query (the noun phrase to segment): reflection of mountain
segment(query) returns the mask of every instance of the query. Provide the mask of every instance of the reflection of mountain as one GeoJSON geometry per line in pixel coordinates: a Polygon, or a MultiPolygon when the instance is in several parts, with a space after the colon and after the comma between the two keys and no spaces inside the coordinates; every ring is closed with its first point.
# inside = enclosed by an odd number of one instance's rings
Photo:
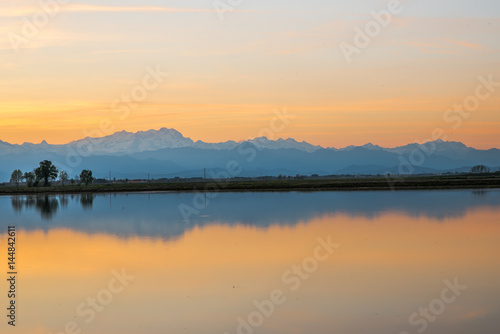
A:
{"type": "MultiPolygon", "coordinates": [[[[0,197],[0,208],[9,222],[22,228],[47,230],[57,227],[65,227],[92,233],[104,232],[124,236],[136,235],[141,236],[170,238],[179,236],[195,226],[202,226],[215,223],[224,224],[241,224],[263,228],[276,224],[285,225],[295,225],[319,216],[343,214],[353,216],[361,216],[371,219],[385,213],[396,212],[413,217],[421,216],[442,221],[451,218],[463,216],[470,210],[481,208],[500,209],[500,190],[488,191],[427,191],[381,192],[280,192],[210,193],[206,195],[206,208],[201,209],[199,214],[191,216],[190,222],[184,221],[178,206],[184,204],[193,207],[194,193],[148,193],[89,195],[33,196],[14,196],[10,198],[11,205],[5,200],[9,197],[0,197]],[[41,220],[28,213],[34,208],[41,213],[41,220]],[[42,220],[51,220],[48,224],[42,220]]],[[[202,195],[200,203],[204,206],[205,199],[202,195]]]]}

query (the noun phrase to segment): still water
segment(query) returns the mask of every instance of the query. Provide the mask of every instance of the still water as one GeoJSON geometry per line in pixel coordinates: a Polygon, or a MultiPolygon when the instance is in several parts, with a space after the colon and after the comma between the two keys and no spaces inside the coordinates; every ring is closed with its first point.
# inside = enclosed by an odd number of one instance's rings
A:
{"type": "Polygon", "coordinates": [[[0,197],[0,246],[2,277],[7,277],[7,225],[16,225],[16,264],[17,268],[16,327],[7,326],[8,284],[4,278],[0,285],[1,333],[90,333],[94,334],[185,333],[191,334],[280,333],[398,334],[403,333],[497,333],[500,323],[500,190],[471,191],[223,193],[195,199],[195,207],[192,193],[153,193],[0,197]]]}

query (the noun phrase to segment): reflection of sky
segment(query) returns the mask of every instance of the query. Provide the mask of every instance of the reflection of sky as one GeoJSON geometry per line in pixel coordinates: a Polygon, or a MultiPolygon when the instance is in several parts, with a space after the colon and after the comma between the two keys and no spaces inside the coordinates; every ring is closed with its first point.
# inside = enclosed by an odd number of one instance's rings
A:
{"type": "MultiPolygon", "coordinates": [[[[14,214],[11,209],[4,211],[11,222],[18,225],[19,324],[15,331],[20,334],[61,333],[68,321],[75,321],[85,334],[236,333],[237,316],[246,317],[255,310],[253,303],[267,298],[274,289],[283,290],[287,298],[255,333],[376,334],[399,333],[405,330],[412,334],[419,328],[409,325],[408,317],[440,296],[444,280],[458,278],[459,283],[469,286],[429,327],[426,333],[444,334],[494,333],[500,326],[499,278],[500,228],[498,206],[486,195],[481,202],[469,192],[451,192],[450,198],[468,208],[440,220],[429,214],[410,215],[391,201],[376,214],[367,214],[359,210],[336,211],[335,199],[356,200],[359,208],[368,198],[375,199],[377,193],[358,194],[352,193],[276,194],[222,194],[210,209],[211,223],[186,229],[167,214],[185,194],[151,195],[148,203],[148,194],[120,195],[111,198],[111,208],[119,217],[110,221],[109,197],[99,196],[94,198],[92,209],[82,209],[80,198],[69,199],[66,209],[61,205],[51,219],[42,219],[37,209],[27,209],[14,214]],[[113,300],[89,323],[75,313],[77,306],[105,288],[112,277],[111,271],[123,269],[136,279],[124,291],[113,296],[113,300]],[[299,265],[314,253],[318,237],[325,239],[329,236],[341,246],[305,280],[297,291],[290,291],[291,284],[284,282],[281,276],[293,265],[299,265]],[[236,210],[243,208],[254,214],[244,224],[236,224],[236,210]],[[263,218],[268,210],[275,217],[288,206],[294,209],[274,223],[263,218]],[[232,206],[232,196],[254,200],[247,206],[232,206]],[[308,204],[321,198],[326,202],[305,213],[308,204]],[[250,219],[260,219],[261,229],[250,219]],[[165,240],[175,232],[178,238],[165,240]],[[290,201],[281,206],[278,199],[290,201]],[[226,217],[222,224],[215,220],[226,217]],[[44,231],[32,228],[44,226],[44,231]],[[126,227],[119,226],[122,219],[126,227]],[[225,209],[233,215],[226,216],[225,209]]],[[[2,199],[2,210],[11,206],[10,198],[2,199]]],[[[0,322],[0,333],[7,332],[6,323],[0,322]]],[[[404,193],[387,193],[396,198],[404,193]]],[[[7,248],[2,237],[0,249],[7,248]]],[[[432,193],[434,201],[441,199],[432,193]]],[[[410,195],[406,201],[417,198],[410,195]]],[[[1,304],[6,296],[0,296],[1,304]]]]}
{"type": "Polygon", "coordinates": [[[67,227],[88,232],[106,232],[123,236],[131,235],[173,237],[179,236],[195,226],[202,226],[215,223],[234,225],[239,224],[261,227],[268,227],[276,224],[283,225],[294,225],[318,216],[343,214],[353,217],[359,216],[373,219],[385,214],[395,212],[417,218],[422,217],[443,222],[450,219],[463,217],[469,211],[483,208],[498,209],[500,205],[500,190],[479,191],[462,191],[345,192],[259,192],[207,194],[207,205],[199,213],[190,217],[190,222],[186,224],[178,206],[183,204],[193,207],[194,193],[144,193],[93,195],[26,196],[0,197],[0,209],[5,220],[20,227],[47,230],[54,227],[67,227]]]}

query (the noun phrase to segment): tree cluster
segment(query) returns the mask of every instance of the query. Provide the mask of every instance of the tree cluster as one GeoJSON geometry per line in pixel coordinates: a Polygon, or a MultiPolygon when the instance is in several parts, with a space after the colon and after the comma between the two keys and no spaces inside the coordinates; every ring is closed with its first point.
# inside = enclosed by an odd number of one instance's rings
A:
{"type": "MultiPolygon", "coordinates": [[[[23,173],[20,169],[15,169],[11,175],[11,182],[18,186],[25,179],[27,187],[35,187],[41,185],[45,187],[50,186],[50,182],[56,180],[59,176],[59,180],[63,186],[68,181],[69,177],[68,173],[63,170],[59,172],[55,165],[50,160],[45,160],[39,163],[39,166],[32,171],[23,173]]],[[[94,180],[91,170],[83,170],[80,175],[80,182],[86,185],[92,184],[94,180]]],[[[72,179],[70,184],[74,184],[75,181],[72,179]]]]}
{"type": "Polygon", "coordinates": [[[490,168],[484,165],[478,165],[471,168],[471,173],[482,174],[486,173],[490,173],[490,168]]]}

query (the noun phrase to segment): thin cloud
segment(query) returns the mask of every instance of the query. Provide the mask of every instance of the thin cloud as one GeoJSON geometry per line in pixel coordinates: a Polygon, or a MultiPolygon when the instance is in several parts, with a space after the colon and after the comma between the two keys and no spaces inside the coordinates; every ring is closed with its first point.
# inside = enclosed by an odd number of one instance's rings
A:
{"type": "Polygon", "coordinates": [[[119,7],[109,6],[87,5],[77,5],[73,5],[65,6],[64,11],[71,12],[177,12],[175,13],[184,12],[213,12],[216,10],[210,9],[181,8],[169,7],[150,6],[136,7],[127,7],[123,6],[119,7]]]}
{"type": "Polygon", "coordinates": [[[428,53],[443,54],[458,54],[460,53],[458,48],[453,46],[456,45],[471,49],[483,49],[482,45],[470,43],[469,42],[454,40],[446,40],[447,44],[445,43],[437,44],[417,42],[407,42],[406,44],[411,46],[417,48],[420,52],[430,54],[428,53]]]}
{"type": "Polygon", "coordinates": [[[125,53],[143,53],[152,52],[155,50],[151,50],[133,49],[129,49],[127,50],[104,50],[89,52],[92,54],[106,54],[125,53]]]}
{"type": "Polygon", "coordinates": [[[405,44],[417,49],[419,52],[427,54],[440,54],[455,53],[448,50],[446,50],[443,46],[443,45],[434,44],[426,42],[419,42],[416,41],[412,42],[406,42],[405,44]]]}
{"type": "Polygon", "coordinates": [[[472,43],[464,41],[454,40],[448,40],[449,43],[459,45],[467,48],[478,49],[483,49],[483,46],[479,44],[472,43]]]}
{"type": "Polygon", "coordinates": [[[441,45],[434,44],[430,43],[420,42],[407,42],[406,44],[414,47],[423,49],[426,48],[432,48],[439,49],[444,47],[441,45]]]}
{"type": "MultiPolygon", "coordinates": [[[[76,13],[95,12],[110,12],[114,13],[131,12],[137,12],[152,13],[157,12],[180,13],[213,13],[218,12],[214,9],[192,8],[160,7],[161,6],[143,6],[139,7],[117,6],[106,6],[77,4],[69,4],[67,5],[61,5],[60,10],[62,12],[72,12],[76,13]]],[[[36,12],[43,11],[42,8],[34,6],[29,7],[27,6],[11,6],[0,8],[0,17],[7,18],[22,17],[32,15],[36,12]]],[[[251,10],[241,10],[235,9],[231,12],[241,12],[252,13],[261,12],[263,11],[251,10]]]]}
{"type": "MultiPolygon", "coordinates": [[[[1,6],[0,9],[0,17],[5,18],[6,18],[13,17],[11,18],[19,17],[23,17],[36,12],[37,8],[36,7],[20,6],[1,6]]],[[[40,8],[37,10],[41,10],[40,8]]]]}

